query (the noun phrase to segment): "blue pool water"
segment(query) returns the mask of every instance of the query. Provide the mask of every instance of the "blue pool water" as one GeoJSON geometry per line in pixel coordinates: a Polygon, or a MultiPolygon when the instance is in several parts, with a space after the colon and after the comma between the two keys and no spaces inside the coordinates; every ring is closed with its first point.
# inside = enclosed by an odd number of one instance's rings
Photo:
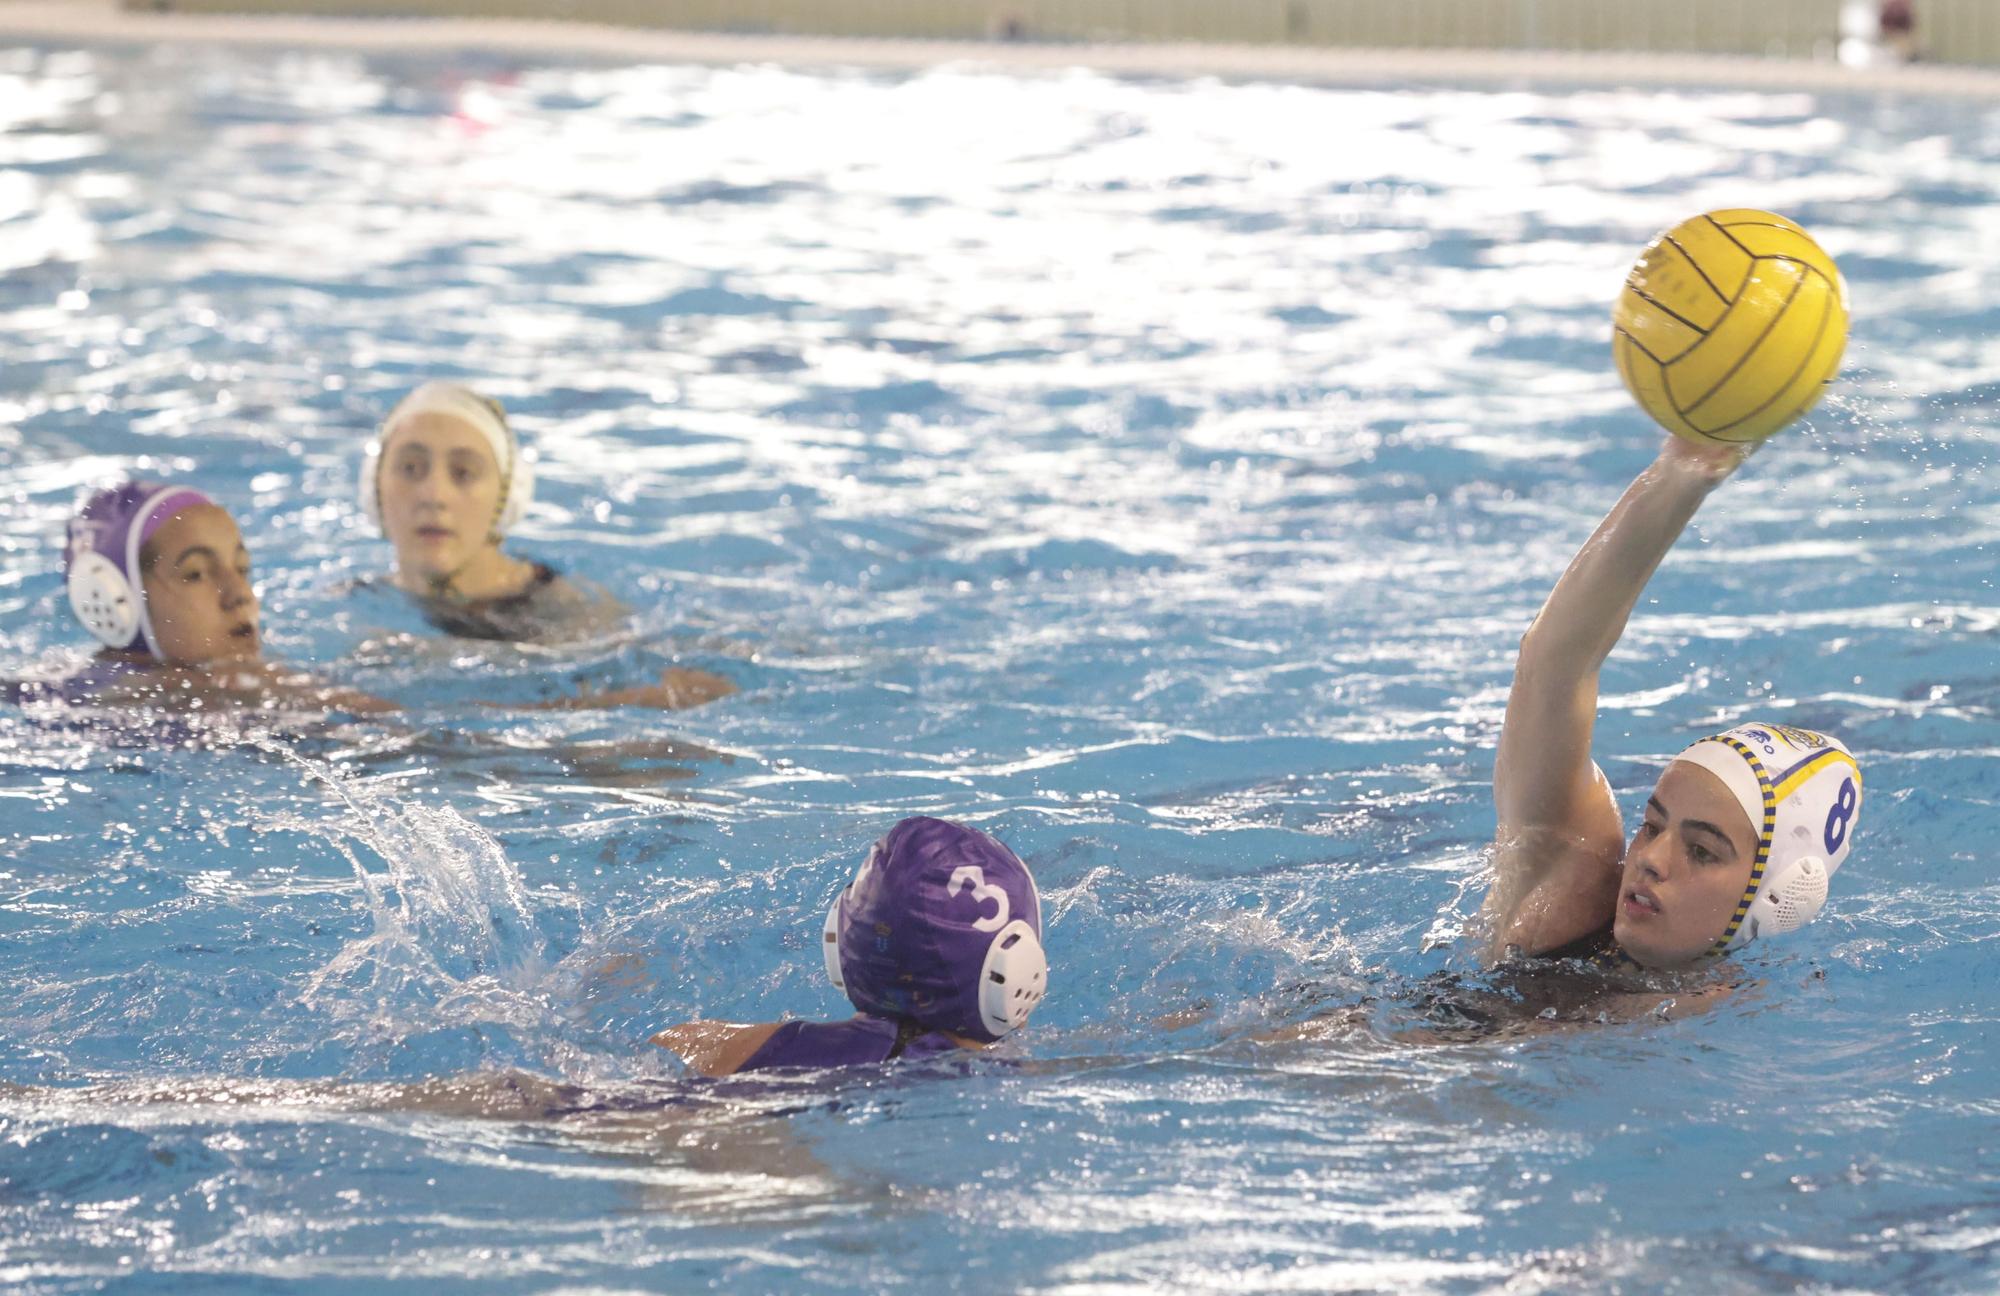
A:
{"type": "Polygon", "coordinates": [[[1960,102],[1714,91],[1361,90],[945,69],[905,74],[251,53],[195,48],[0,52],[0,673],[61,673],[84,656],[59,594],[54,538],[80,492],[132,470],[197,477],[245,522],[273,654],[414,708],[396,723],[251,732],[217,750],[161,749],[0,713],[0,1283],[13,1290],[1538,1291],[1990,1291],[2000,1264],[2000,1142],[1992,1044],[2000,904],[1990,867],[2000,743],[1991,403],[1999,387],[2000,112],[1960,102]],[[1742,960],[1752,984],[1710,1013],[1422,1046],[1392,1038],[1422,977],[1472,964],[1456,935],[1478,906],[1493,746],[1516,640],[1563,563],[1656,444],[1610,366],[1607,304],[1644,239],[1690,212],[1740,204],[1783,210],[1816,231],[1850,278],[1856,334],[1839,396],[1717,495],[1655,581],[1606,677],[1599,751],[1630,815],[1667,755],[1699,733],[1755,715],[1843,733],[1869,771],[1867,820],[1827,918],[1742,960]],[[1027,1035],[969,1069],[718,1087],[690,1085],[643,1037],[678,1019],[836,1013],[816,945],[831,892],[882,828],[916,811],[971,820],[1020,850],[1045,888],[1053,991],[1027,1035]],[[637,609],[628,634],[555,649],[437,642],[398,600],[354,583],[385,568],[350,491],[360,438],[398,392],[427,375],[466,376],[503,396],[541,455],[542,500],[515,545],[606,584],[637,609]],[[730,673],[742,695],[683,715],[519,713],[472,706],[642,680],[674,660],[730,673]],[[1365,1023],[1312,1043],[1260,1039],[1350,1003],[1365,1023]]]}

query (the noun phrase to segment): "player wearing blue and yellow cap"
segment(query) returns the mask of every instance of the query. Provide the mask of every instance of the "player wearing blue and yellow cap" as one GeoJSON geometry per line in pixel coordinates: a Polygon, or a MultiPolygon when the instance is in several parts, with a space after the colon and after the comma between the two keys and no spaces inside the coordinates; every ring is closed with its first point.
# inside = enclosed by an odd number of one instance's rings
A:
{"type": "Polygon", "coordinates": [[[1489,958],[1514,953],[1556,956],[1613,950],[1649,969],[1684,966],[1760,937],[1792,930],[1813,918],[1826,898],[1828,877],[1847,859],[1861,806],[1862,775],[1851,753],[1833,737],[1779,724],[1743,724],[1691,744],[1665,767],[1628,842],[1610,785],[1590,755],[1600,672],[1650,577],[1709,493],[1741,465],[1743,447],[1701,446],[1671,436],[1657,459],[1636,479],[1568,567],[1523,639],[1500,741],[1494,780],[1497,819],[1495,877],[1483,909],[1490,928],[1489,958]]]}

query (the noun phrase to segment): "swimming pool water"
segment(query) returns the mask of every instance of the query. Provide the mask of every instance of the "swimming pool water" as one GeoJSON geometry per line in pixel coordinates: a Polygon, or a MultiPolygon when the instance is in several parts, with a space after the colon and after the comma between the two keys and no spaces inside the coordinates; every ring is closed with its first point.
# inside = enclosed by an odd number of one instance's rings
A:
{"type": "Polygon", "coordinates": [[[1989,1291],[2000,1255],[2000,1151],[1994,1081],[1996,702],[1992,437],[2000,114],[1966,102],[1715,91],[1372,90],[942,68],[919,73],[256,53],[196,47],[0,50],[0,668],[59,673],[84,655],[62,606],[55,539],[80,492],[132,470],[196,477],[245,523],[272,654],[412,706],[395,724],[268,727],[209,751],[160,747],[0,713],[0,1279],[13,1289],[1284,1291],[1989,1291]],[[1717,494],[1658,576],[1606,674],[1599,751],[1629,815],[1667,756],[1699,733],[1754,715],[1842,733],[1869,774],[1864,829],[1827,917],[1742,961],[1755,984],[1707,1014],[1420,1047],[1388,1037],[1421,977],[1471,961],[1451,939],[1478,906],[1493,744],[1518,636],[1565,561],[1657,442],[1618,385],[1605,342],[1610,296],[1643,241],[1690,212],[1735,204],[1779,209],[1814,229],[1849,277],[1856,334],[1839,396],[1717,494]],[[816,949],[824,908],[869,841],[911,812],[971,820],[1020,850],[1044,886],[1052,992],[1025,1036],[970,1068],[694,1086],[642,1039],[678,1019],[837,1013],[816,949]],[[387,563],[352,495],[359,442],[397,393],[427,376],[467,377],[502,396],[541,458],[541,497],[514,546],[607,585],[637,609],[629,634],[552,649],[438,641],[369,578],[387,563]],[[641,680],[672,660],[728,672],[743,694],[688,714],[533,714],[474,706],[641,680]],[[1336,1004],[1364,1004],[1373,1027],[1313,1043],[1258,1040],[1336,1004]]]}

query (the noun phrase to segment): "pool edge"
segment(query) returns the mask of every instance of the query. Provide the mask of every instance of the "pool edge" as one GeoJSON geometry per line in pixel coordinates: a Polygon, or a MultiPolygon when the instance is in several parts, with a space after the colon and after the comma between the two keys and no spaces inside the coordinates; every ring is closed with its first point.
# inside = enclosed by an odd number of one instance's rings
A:
{"type": "Polygon", "coordinates": [[[2000,70],[1940,65],[1852,68],[1829,62],[1726,56],[1134,43],[1056,43],[746,35],[627,28],[575,22],[507,19],[357,18],[150,13],[123,10],[110,0],[0,0],[0,40],[16,43],[123,44],[227,44],[410,53],[458,50],[557,56],[608,61],[719,64],[761,63],[905,70],[960,63],[1016,71],[1092,70],[1115,75],[1215,76],[1236,79],[1360,84],[1433,83],[1481,85],[1539,83],[1575,86],[1644,84],[1756,90],[1885,93],[2000,99],[2000,70]]]}

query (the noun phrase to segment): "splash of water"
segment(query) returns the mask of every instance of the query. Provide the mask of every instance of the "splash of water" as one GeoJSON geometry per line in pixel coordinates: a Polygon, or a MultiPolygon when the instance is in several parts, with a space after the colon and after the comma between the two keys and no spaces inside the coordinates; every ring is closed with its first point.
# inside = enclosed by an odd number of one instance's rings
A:
{"type": "Polygon", "coordinates": [[[350,863],[370,922],[370,932],[352,939],[310,977],[301,994],[301,1002],[374,1036],[399,1038],[419,1030],[489,1024],[528,1032],[545,1027],[550,1018],[548,949],[521,875],[496,838],[450,806],[409,803],[270,737],[252,737],[252,744],[280,758],[329,790],[348,812],[331,821],[281,813],[259,825],[264,832],[301,832],[324,841],[350,863]]]}

